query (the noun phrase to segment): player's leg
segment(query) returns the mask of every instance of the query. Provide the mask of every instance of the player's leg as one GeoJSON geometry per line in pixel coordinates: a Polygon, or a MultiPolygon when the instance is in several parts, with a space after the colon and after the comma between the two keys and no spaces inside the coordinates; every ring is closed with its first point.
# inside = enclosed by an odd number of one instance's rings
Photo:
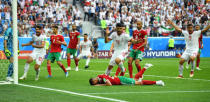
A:
{"type": "Polygon", "coordinates": [[[66,77],[68,77],[68,73],[64,66],[61,62],[61,56],[60,52],[56,52],[55,54],[54,52],[57,63],[59,66],[64,72],[66,77]]]}
{"type": "Polygon", "coordinates": [[[41,65],[44,60],[44,56],[46,55],[39,54],[38,56],[37,54],[36,63],[34,66],[35,72],[36,70],[36,75],[35,80],[39,80],[40,68],[41,65]]]}
{"type": "Polygon", "coordinates": [[[66,70],[71,70],[71,66],[70,68],[71,64],[71,60],[70,56],[71,56],[70,52],[70,48],[67,48],[67,64],[68,66],[66,70]]]}
{"type": "Polygon", "coordinates": [[[138,59],[136,59],[135,62],[136,67],[138,72],[141,71],[140,60],[138,59]]]}
{"type": "Polygon", "coordinates": [[[47,66],[48,74],[48,78],[51,78],[52,77],[51,68],[51,62],[54,63],[55,58],[53,53],[49,53],[47,60],[47,66]]]}
{"type": "Polygon", "coordinates": [[[21,80],[26,79],[27,75],[30,65],[30,63],[32,63],[34,58],[32,58],[36,56],[32,54],[35,54],[33,53],[29,56],[28,57],[25,64],[24,68],[24,72],[23,76],[19,78],[21,80]]]}
{"type": "Polygon", "coordinates": [[[128,60],[129,58],[128,63],[128,67],[130,78],[133,78],[133,70],[132,66],[133,58],[135,57],[134,52],[133,50],[132,50],[129,55],[129,56],[128,60]]]}
{"type": "Polygon", "coordinates": [[[189,52],[188,54],[186,50],[185,50],[180,59],[179,64],[179,74],[177,78],[183,78],[183,67],[184,69],[183,65],[185,61],[189,60],[189,52]]]}
{"type": "Polygon", "coordinates": [[[188,69],[191,62],[189,59],[186,64],[186,69],[188,69]]]}
{"type": "Polygon", "coordinates": [[[88,55],[87,58],[86,62],[85,69],[89,68],[89,64],[91,56],[92,55],[88,55]]]}
{"type": "Polygon", "coordinates": [[[6,81],[14,81],[12,77],[13,73],[13,57],[7,57],[7,59],[8,59],[10,63],[8,67],[8,69],[6,81]]]}
{"type": "Polygon", "coordinates": [[[198,70],[202,70],[199,68],[200,60],[201,49],[200,48],[197,56],[196,65],[196,69],[198,70]]]}
{"type": "Polygon", "coordinates": [[[154,65],[147,63],[146,63],[144,67],[141,71],[136,74],[134,79],[138,81],[141,81],[143,77],[143,75],[145,71],[146,70],[154,65]]]}
{"type": "Polygon", "coordinates": [[[163,81],[161,80],[157,81],[143,80],[141,81],[135,81],[135,85],[157,85],[164,86],[165,85],[163,81]]]}
{"type": "Polygon", "coordinates": [[[115,60],[115,62],[118,66],[119,68],[120,66],[121,72],[125,72],[125,67],[124,69],[123,60],[122,62],[121,58],[117,57],[115,60]]]}
{"type": "Polygon", "coordinates": [[[35,64],[34,66],[35,72],[36,70],[36,75],[35,79],[36,81],[39,80],[40,67],[40,65],[39,64],[35,64]]]}
{"type": "Polygon", "coordinates": [[[138,71],[138,72],[141,71],[140,61],[142,60],[143,56],[143,52],[138,50],[136,53],[136,54],[135,58],[136,56],[135,60],[135,64],[138,71]]]}
{"type": "Polygon", "coordinates": [[[74,49],[72,54],[75,62],[75,67],[76,65],[75,71],[78,71],[79,70],[78,67],[79,62],[80,58],[76,57],[77,51],[78,50],[74,49]]]}
{"type": "Polygon", "coordinates": [[[105,72],[106,75],[110,75],[112,68],[113,70],[113,65],[109,65],[105,72]]]}
{"type": "Polygon", "coordinates": [[[191,68],[190,77],[193,77],[194,75],[195,63],[195,59],[197,55],[198,54],[191,56],[190,57],[192,67],[191,68]]]}
{"type": "MultiPolygon", "coordinates": [[[[119,74],[120,73],[120,76],[124,76],[126,71],[126,68],[125,68],[125,72],[121,72],[121,68],[120,67],[118,67],[115,74],[115,77],[117,77],[119,74]],[[121,72],[121,73],[120,73],[121,72]]],[[[125,62],[123,61],[123,63],[125,62]]]]}

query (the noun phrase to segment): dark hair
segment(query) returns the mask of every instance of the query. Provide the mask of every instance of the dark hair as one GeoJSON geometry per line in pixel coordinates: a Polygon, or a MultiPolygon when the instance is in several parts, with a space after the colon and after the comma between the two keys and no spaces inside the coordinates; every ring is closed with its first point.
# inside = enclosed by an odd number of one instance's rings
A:
{"type": "Polygon", "coordinates": [[[124,24],[122,23],[118,23],[117,22],[116,27],[124,27],[124,24]]]}
{"type": "Polygon", "coordinates": [[[90,85],[94,85],[93,82],[93,78],[90,78],[89,81],[90,85]]]}
{"type": "Polygon", "coordinates": [[[88,36],[88,34],[87,33],[83,34],[88,36]]]}
{"type": "Polygon", "coordinates": [[[36,25],[36,29],[37,28],[41,29],[42,27],[40,25],[36,25]]]}
{"type": "Polygon", "coordinates": [[[187,25],[187,27],[192,26],[194,25],[190,23],[190,24],[187,25]]]}
{"type": "Polygon", "coordinates": [[[58,29],[58,26],[53,25],[55,26],[52,27],[58,29]]]}

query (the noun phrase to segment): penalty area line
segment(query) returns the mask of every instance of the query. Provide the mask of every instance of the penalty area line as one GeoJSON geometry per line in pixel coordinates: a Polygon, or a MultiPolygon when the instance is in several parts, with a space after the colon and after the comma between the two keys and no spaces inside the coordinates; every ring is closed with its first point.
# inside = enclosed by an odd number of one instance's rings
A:
{"type": "Polygon", "coordinates": [[[93,94],[91,95],[98,94],[102,94],[100,95],[105,94],[159,94],[172,93],[210,93],[210,90],[201,90],[199,91],[157,91],[143,92],[117,92],[103,93],[84,93],[87,94],[91,94],[89,95],[93,94]]]}
{"type": "Polygon", "coordinates": [[[94,98],[100,99],[107,100],[115,102],[126,102],[128,101],[121,100],[110,98],[98,96],[96,96],[85,94],[73,92],[69,91],[56,89],[43,87],[29,85],[23,84],[16,84],[18,85],[26,87],[35,88],[39,89],[52,91],[64,93],[76,95],[80,96],[84,96],[94,98]]]}

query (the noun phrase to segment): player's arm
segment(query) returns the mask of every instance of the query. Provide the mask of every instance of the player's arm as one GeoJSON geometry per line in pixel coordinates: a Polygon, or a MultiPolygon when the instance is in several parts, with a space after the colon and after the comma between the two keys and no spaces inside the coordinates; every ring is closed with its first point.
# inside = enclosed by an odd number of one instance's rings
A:
{"type": "Polygon", "coordinates": [[[143,47],[147,45],[148,38],[146,34],[145,36],[144,40],[145,39],[144,43],[140,46],[138,48],[139,50],[142,46],[143,47]]]}
{"type": "Polygon", "coordinates": [[[105,43],[107,43],[111,41],[112,39],[111,40],[108,36],[110,33],[109,28],[106,28],[105,41],[105,43]]]}
{"type": "Polygon", "coordinates": [[[202,34],[206,32],[207,32],[210,27],[210,25],[209,25],[201,31],[201,35],[202,34]]]}
{"type": "Polygon", "coordinates": [[[112,86],[111,82],[108,80],[107,81],[106,79],[105,84],[97,84],[93,86],[112,86]]]}
{"type": "Polygon", "coordinates": [[[43,40],[41,45],[38,45],[32,44],[32,47],[37,48],[44,48],[45,44],[45,40],[44,42],[43,40]]]}
{"type": "Polygon", "coordinates": [[[22,44],[22,47],[27,46],[29,46],[33,44],[35,42],[33,41],[28,42],[30,43],[22,44]]]}
{"type": "Polygon", "coordinates": [[[168,18],[168,23],[172,25],[175,29],[177,31],[181,33],[182,31],[183,30],[176,25],[170,20],[168,18]]]}
{"type": "Polygon", "coordinates": [[[79,49],[80,53],[82,53],[82,48],[81,44],[79,49]]]}

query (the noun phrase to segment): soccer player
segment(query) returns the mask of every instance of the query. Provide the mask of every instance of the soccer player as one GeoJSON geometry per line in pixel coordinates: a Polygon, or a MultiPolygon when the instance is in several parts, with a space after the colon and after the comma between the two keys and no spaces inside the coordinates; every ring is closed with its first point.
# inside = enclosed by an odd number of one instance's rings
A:
{"type": "Polygon", "coordinates": [[[77,51],[78,45],[80,42],[80,33],[76,30],[77,28],[75,24],[73,24],[72,27],[72,32],[69,33],[70,42],[69,43],[67,50],[67,62],[68,66],[67,70],[71,70],[70,64],[71,66],[71,60],[70,56],[73,55],[73,56],[75,63],[76,66],[75,71],[78,71],[78,59],[76,55],[77,51]]]}
{"type": "Polygon", "coordinates": [[[80,53],[78,57],[78,59],[80,59],[85,56],[86,57],[87,57],[85,68],[86,70],[89,66],[89,64],[91,56],[92,56],[90,51],[92,51],[93,54],[93,50],[92,43],[88,38],[88,34],[84,34],[84,41],[81,41],[80,44],[80,53]]]}
{"type": "MultiPolygon", "coordinates": [[[[6,76],[6,81],[14,81],[12,77],[13,73],[13,33],[12,28],[12,24],[11,22],[11,26],[8,27],[4,34],[4,52],[6,56],[10,63],[8,67],[7,78],[6,76]]],[[[19,43],[18,41],[18,45],[19,47],[19,43]]],[[[18,51],[19,53],[19,50],[18,51]]]]}
{"type": "Polygon", "coordinates": [[[130,78],[133,78],[133,74],[132,76],[133,71],[132,64],[133,60],[135,60],[135,64],[138,71],[139,72],[141,70],[140,61],[142,61],[142,59],[144,51],[144,46],[146,46],[147,42],[147,32],[142,29],[142,23],[143,22],[139,21],[137,23],[137,30],[134,30],[133,33],[133,39],[138,40],[140,40],[140,42],[135,44],[133,44],[133,48],[130,53],[129,55],[128,66],[128,67],[130,78]]]}
{"type": "Polygon", "coordinates": [[[64,72],[66,77],[68,77],[68,73],[64,66],[61,62],[61,56],[60,52],[62,51],[61,45],[67,46],[65,45],[67,45],[65,41],[63,36],[59,34],[58,33],[58,28],[57,26],[53,26],[53,33],[55,34],[50,36],[50,40],[51,44],[49,49],[50,51],[50,52],[47,59],[47,65],[48,75],[49,73],[48,78],[52,77],[51,70],[51,62],[54,62],[56,60],[58,65],[61,67],[64,72]]]}
{"type": "Polygon", "coordinates": [[[103,75],[99,75],[95,78],[90,78],[89,81],[90,85],[101,86],[105,86],[120,85],[155,85],[153,84],[164,86],[164,82],[162,80],[158,81],[152,81],[146,80],[142,80],[142,76],[143,76],[145,70],[146,70],[152,66],[154,65],[150,64],[146,64],[142,70],[136,74],[134,80],[133,78],[129,78],[122,76],[116,77],[112,77],[108,75],[102,74],[103,75]]]}
{"type": "MultiPolygon", "coordinates": [[[[192,61],[190,62],[194,62],[195,59],[197,55],[199,48],[198,39],[202,33],[206,32],[209,28],[210,27],[209,25],[201,31],[202,30],[194,31],[193,30],[193,25],[189,23],[187,26],[187,30],[183,30],[181,29],[170,20],[168,18],[168,23],[172,25],[178,32],[183,33],[185,39],[186,45],[186,49],[181,57],[180,61],[179,62],[179,76],[176,78],[183,78],[183,66],[184,62],[188,60],[188,59],[192,61]]],[[[194,70],[194,66],[195,68],[194,64],[193,64],[190,75],[191,78],[192,76],[193,78],[194,74],[192,70],[194,70]]]]}
{"type": "Polygon", "coordinates": [[[108,38],[109,33],[109,29],[106,29],[105,42],[106,43],[107,43],[112,40],[113,40],[114,46],[114,53],[111,58],[108,68],[107,68],[105,73],[108,75],[109,75],[114,65],[116,64],[121,68],[121,72],[125,72],[125,69],[123,65],[123,61],[128,55],[128,42],[131,41],[134,43],[135,41],[132,39],[131,39],[129,35],[125,33],[123,33],[124,26],[125,25],[121,23],[117,23],[116,28],[117,31],[112,33],[108,38]]]}
{"type": "Polygon", "coordinates": [[[24,44],[22,44],[22,47],[26,46],[30,46],[30,44],[33,48],[34,47],[33,51],[28,57],[26,61],[24,69],[24,73],[22,77],[18,78],[21,80],[26,79],[27,75],[30,65],[30,63],[32,63],[35,59],[36,63],[34,66],[35,72],[36,70],[36,75],[35,80],[38,80],[39,79],[40,67],[42,63],[44,60],[45,54],[46,56],[46,51],[44,47],[45,47],[45,41],[46,37],[40,33],[42,32],[41,29],[42,29],[41,26],[37,25],[36,28],[36,34],[32,36],[32,40],[28,43],[24,44]]]}
{"type": "MultiPolygon", "coordinates": [[[[200,61],[200,58],[201,50],[203,47],[203,40],[202,42],[203,37],[202,34],[201,34],[198,40],[199,44],[199,48],[197,56],[196,63],[197,68],[196,66],[197,71],[198,70],[202,70],[199,68],[200,61]]],[[[196,25],[195,28],[196,31],[200,30],[200,26],[198,25],[196,25]]],[[[190,59],[186,65],[187,70],[189,67],[190,61],[190,59]]],[[[195,62],[193,63],[191,64],[194,64],[195,62]]]]}

